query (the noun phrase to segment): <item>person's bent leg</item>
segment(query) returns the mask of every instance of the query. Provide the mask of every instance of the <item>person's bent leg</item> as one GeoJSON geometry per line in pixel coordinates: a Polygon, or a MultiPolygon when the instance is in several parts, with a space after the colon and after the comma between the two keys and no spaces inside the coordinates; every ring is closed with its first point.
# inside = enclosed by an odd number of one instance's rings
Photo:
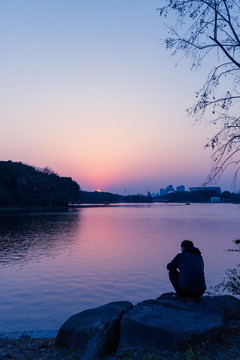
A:
{"type": "Polygon", "coordinates": [[[175,290],[178,295],[182,296],[182,292],[178,285],[179,279],[179,271],[177,270],[170,270],[169,273],[169,278],[175,290]]]}

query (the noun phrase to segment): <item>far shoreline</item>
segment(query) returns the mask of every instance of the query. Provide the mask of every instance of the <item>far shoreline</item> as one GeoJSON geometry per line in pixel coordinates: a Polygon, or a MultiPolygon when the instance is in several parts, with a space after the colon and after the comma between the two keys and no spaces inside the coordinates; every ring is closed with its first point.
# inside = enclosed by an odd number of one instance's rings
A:
{"type": "Polygon", "coordinates": [[[15,213],[48,212],[66,212],[73,209],[87,208],[106,207],[128,205],[141,205],[164,204],[168,204],[172,205],[177,204],[185,205],[198,204],[228,204],[239,205],[240,203],[236,202],[227,202],[213,203],[208,201],[194,202],[190,202],[186,203],[185,201],[178,202],[172,201],[154,201],[150,202],[121,202],[99,203],[90,203],[70,204],[67,206],[45,207],[30,207],[26,206],[18,207],[0,207],[0,214],[11,213],[15,213]]]}

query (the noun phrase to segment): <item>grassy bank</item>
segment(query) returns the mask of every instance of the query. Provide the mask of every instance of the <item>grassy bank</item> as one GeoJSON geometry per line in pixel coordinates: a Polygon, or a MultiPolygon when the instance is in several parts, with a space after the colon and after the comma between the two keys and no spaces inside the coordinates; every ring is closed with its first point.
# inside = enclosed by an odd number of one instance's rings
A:
{"type": "MultiPolygon", "coordinates": [[[[143,351],[135,351],[116,356],[109,356],[102,360],[240,360],[240,330],[235,330],[237,331],[228,334],[222,339],[214,343],[204,343],[197,347],[190,347],[186,350],[181,352],[165,351],[159,351],[152,349],[143,351]]],[[[55,338],[40,339],[32,339],[27,336],[23,336],[19,339],[0,339],[0,358],[3,360],[11,359],[12,360],[74,360],[77,358],[67,350],[56,348],[54,345],[55,338]]]]}

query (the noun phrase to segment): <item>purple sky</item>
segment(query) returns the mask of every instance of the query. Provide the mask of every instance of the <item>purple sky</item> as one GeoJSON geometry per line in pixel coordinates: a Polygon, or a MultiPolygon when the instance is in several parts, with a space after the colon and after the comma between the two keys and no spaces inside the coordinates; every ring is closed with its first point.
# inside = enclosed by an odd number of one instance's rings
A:
{"type": "MultiPolygon", "coordinates": [[[[40,167],[48,166],[60,175],[73,177],[85,191],[100,189],[104,191],[137,193],[156,192],[170,184],[176,185],[197,186],[203,183],[210,169],[210,150],[204,150],[204,145],[216,129],[206,126],[193,126],[193,119],[186,117],[185,110],[194,103],[194,92],[200,88],[208,69],[204,67],[197,72],[190,72],[190,64],[183,62],[176,67],[176,62],[159,42],[165,31],[163,21],[156,12],[161,1],[114,0],[92,1],[63,0],[21,1],[1,1],[0,28],[1,64],[0,68],[1,86],[1,100],[0,115],[1,123],[0,146],[1,160],[19,161],[40,167]]],[[[235,190],[231,187],[232,175],[227,173],[218,184],[224,189],[235,190]]]]}

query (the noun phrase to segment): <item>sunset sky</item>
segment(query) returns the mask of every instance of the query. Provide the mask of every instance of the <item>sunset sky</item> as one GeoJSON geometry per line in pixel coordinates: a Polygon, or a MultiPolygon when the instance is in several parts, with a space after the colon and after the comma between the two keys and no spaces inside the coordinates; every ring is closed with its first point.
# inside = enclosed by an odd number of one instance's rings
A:
{"type": "MultiPolygon", "coordinates": [[[[193,119],[186,117],[185,110],[195,102],[194,92],[200,88],[207,73],[207,66],[196,72],[190,72],[190,63],[182,62],[176,67],[177,58],[171,57],[159,40],[167,32],[156,10],[161,4],[161,0],[40,0],[0,0],[0,62],[1,94],[0,119],[1,123],[0,142],[0,160],[19,161],[42,168],[47,166],[62,176],[69,176],[78,182],[83,190],[100,190],[121,193],[136,193],[157,192],[168,184],[192,186],[198,186],[203,183],[210,169],[210,150],[204,150],[204,146],[216,129],[203,125],[193,125],[193,119]]],[[[232,177],[227,173],[219,184],[222,188],[231,190],[232,177]]]]}

